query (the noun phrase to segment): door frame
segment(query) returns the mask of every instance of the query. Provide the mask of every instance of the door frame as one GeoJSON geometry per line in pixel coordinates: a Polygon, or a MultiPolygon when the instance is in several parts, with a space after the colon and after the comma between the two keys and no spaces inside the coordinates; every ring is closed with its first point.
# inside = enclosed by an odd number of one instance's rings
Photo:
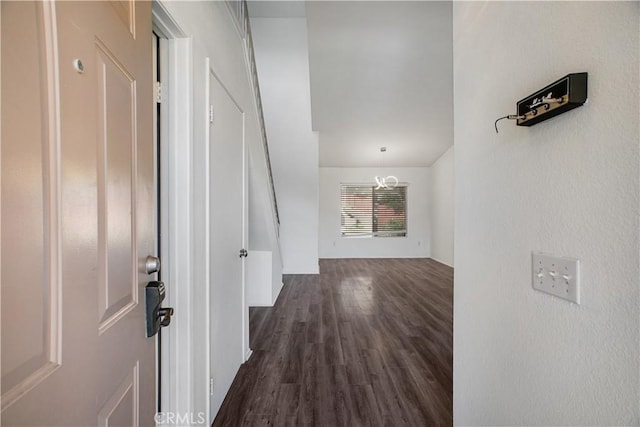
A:
{"type": "MultiPolygon", "coordinates": [[[[192,413],[193,407],[192,392],[193,388],[192,349],[191,325],[192,321],[191,230],[190,190],[191,186],[192,108],[191,90],[192,86],[192,41],[173,18],[161,2],[152,1],[153,29],[160,37],[160,64],[163,87],[163,97],[160,118],[160,198],[161,222],[159,226],[163,276],[167,289],[167,296],[164,305],[175,308],[174,319],[169,327],[162,329],[161,352],[162,356],[161,377],[161,411],[165,414],[183,415],[192,413]]],[[[168,418],[159,417],[157,421],[168,418]]]]}

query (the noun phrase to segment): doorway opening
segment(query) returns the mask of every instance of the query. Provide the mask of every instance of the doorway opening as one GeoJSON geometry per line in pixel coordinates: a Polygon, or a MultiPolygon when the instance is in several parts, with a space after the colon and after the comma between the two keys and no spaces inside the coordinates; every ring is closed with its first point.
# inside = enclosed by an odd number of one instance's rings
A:
{"type": "Polygon", "coordinates": [[[190,234],[189,229],[190,218],[188,191],[189,187],[190,143],[190,104],[189,89],[191,69],[190,62],[191,41],[161,3],[153,1],[152,5],[153,19],[154,71],[155,82],[154,111],[156,193],[157,248],[162,264],[160,280],[164,281],[166,293],[164,305],[174,307],[175,313],[171,325],[163,329],[157,340],[157,408],[159,412],[179,414],[187,412],[191,406],[194,374],[190,364],[192,347],[190,315],[191,311],[191,283],[189,263],[190,234]]]}

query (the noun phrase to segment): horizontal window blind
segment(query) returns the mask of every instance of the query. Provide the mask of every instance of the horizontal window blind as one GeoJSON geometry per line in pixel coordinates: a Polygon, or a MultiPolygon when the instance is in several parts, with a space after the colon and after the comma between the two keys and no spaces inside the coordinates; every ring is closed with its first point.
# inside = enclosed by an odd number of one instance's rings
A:
{"type": "Polygon", "coordinates": [[[373,186],[341,185],[341,230],[342,236],[361,236],[372,235],[373,231],[373,186]]]}
{"type": "Polygon", "coordinates": [[[388,188],[374,189],[374,210],[373,214],[374,224],[374,233],[379,236],[406,236],[406,187],[402,186],[398,186],[393,188],[388,188]]]}
{"type": "Polygon", "coordinates": [[[384,188],[378,189],[374,186],[367,185],[341,184],[341,234],[345,237],[367,236],[380,237],[391,237],[406,236],[407,231],[406,214],[406,186],[398,186],[394,188],[384,188]]]}

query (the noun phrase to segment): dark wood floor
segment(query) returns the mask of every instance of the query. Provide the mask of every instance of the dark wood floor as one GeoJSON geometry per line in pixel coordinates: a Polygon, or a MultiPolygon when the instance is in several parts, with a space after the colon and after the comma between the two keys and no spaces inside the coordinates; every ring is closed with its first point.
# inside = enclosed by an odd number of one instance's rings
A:
{"type": "Polygon", "coordinates": [[[346,259],[320,261],[320,275],[286,275],[284,287],[274,308],[251,308],[250,321],[252,357],[241,368],[214,422],[214,426],[243,425],[305,425],[328,426],[393,425],[427,426],[452,425],[452,337],[453,269],[429,259],[346,259]]]}

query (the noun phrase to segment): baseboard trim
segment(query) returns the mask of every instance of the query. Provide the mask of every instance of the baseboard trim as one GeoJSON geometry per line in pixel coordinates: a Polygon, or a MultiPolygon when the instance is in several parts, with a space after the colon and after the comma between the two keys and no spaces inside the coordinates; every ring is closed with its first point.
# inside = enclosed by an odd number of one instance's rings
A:
{"type": "Polygon", "coordinates": [[[437,258],[432,256],[432,257],[429,258],[434,259],[432,260],[436,261],[449,267],[454,268],[454,266],[437,258]]]}

